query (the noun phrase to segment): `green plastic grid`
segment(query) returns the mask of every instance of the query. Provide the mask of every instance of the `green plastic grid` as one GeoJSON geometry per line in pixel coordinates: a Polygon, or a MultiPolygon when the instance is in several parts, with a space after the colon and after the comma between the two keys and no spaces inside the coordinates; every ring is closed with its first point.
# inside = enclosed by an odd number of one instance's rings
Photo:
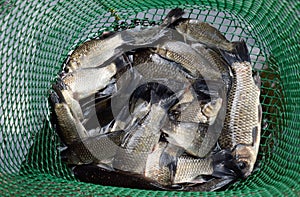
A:
{"type": "Polygon", "coordinates": [[[299,195],[300,187],[299,157],[300,131],[299,114],[300,110],[299,81],[299,37],[299,3],[291,3],[287,1],[245,1],[241,2],[229,1],[159,1],[107,1],[103,2],[93,1],[35,1],[31,2],[23,1],[12,1],[0,4],[1,32],[0,42],[1,76],[1,103],[0,112],[1,116],[0,151],[0,194],[25,195],[40,194],[61,195],[107,195],[134,196],[147,195],[164,196],[183,195],[192,196],[196,195],[211,196],[235,195],[240,196],[250,195],[259,196],[272,195],[295,196],[299,195]],[[47,98],[50,85],[54,80],[69,52],[81,43],[88,39],[99,35],[104,31],[113,30],[116,15],[125,20],[129,18],[146,17],[150,20],[160,20],[172,8],[177,6],[185,8],[189,17],[199,17],[210,22],[226,34],[227,38],[232,39],[244,38],[247,42],[253,63],[261,66],[263,70],[256,69],[263,75],[262,100],[265,109],[263,115],[266,120],[266,124],[262,132],[262,142],[259,155],[260,161],[260,168],[246,180],[238,182],[231,187],[227,191],[214,193],[184,192],[162,192],[99,186],[76,181],[65,164],[61,162],[59,155],[59,140],[49,122],[50,112],[47,98]],[[232,30],[231,25],[241,27],[239,31],[232,30]],[[269,87],[275,81],[274,88],[269,87]],[[229,25],[224,24],[229,20],[229,25]]]}

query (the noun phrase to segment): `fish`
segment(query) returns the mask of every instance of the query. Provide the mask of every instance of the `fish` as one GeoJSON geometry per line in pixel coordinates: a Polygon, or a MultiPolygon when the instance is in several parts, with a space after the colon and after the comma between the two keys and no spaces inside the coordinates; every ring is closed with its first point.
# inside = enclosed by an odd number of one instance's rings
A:
{"type": "Polygon", "coordinates": [[[77,141],[88,136],[88,134],[86,130],[76,115],[77,114],[73,114],[68,105],[68,104],[64,103],[60,103],[58,97],[56,93],[52,93],[51,95],[51,99],[53,103],[54,107],[54,112],[56,116],[57,122],[57,123],[59,127],[58,133],[61,139],[64,143],[64,144],[69,145],[76,141],[77,141]]]}
{"type": "Polygon", "coordinates": [[[152,99],[153,99],[149,114],[145,118],[142,125],[138,124],[128,132],[127,132],[115,157],[114,156],[113,167],[116,169],[124,171],[128,171],[139,174],[143,174],[145,168],[148,155],[153,149],[153,148],[158,142],[160,138],[161,134],[160,130],[164,123],[167,117],[167,110],[176,102],[177,98],[182,92],[173,95],[165,99],[160,100],[153,90],[151,95],[152,99]]]}
{"type": "Polygon", "coordinates": [[[107,169],[108,168],[104,168],[91,164],[86,165],[79,165],[72,168],[75,178],[81,181],[89,183],[98,184],[106,186],[113,186],[126,188],[141,189],[154,190],[158,191],[171,190],[167,188],[164,188],[158,183],[142,175],[124,171],[107,169]]]}
{"type": "Polygon", "coordinates": [[[127,52],[140,47],[150,45],[155,42],[159,42],[159,38],[163,37],[166,33],[166,28],[173,23],[179,19],[184,14],[183,10],[179,8],[175,8],[169,12],[163,21],[161,25],[147,29],[142,30],[138,31],[132,30],[126,30],[119,32],[113,33],[109,33],[105,36],[103,36],[99,39],[93,39],[82,44],[73,51],[68,60],[66,64],[65,69],[68,73],[80,69],[93,68],[97,68],[106,66],[110,64],[118,57],[127,52]]]}
{"type": "Polygon", "coordinates": [[[208,103],[203,106],[202,113],[206,116],[208,120],[207,121],[208,124],[211,125],[213,124],[218,114],[220,109],[221,109],[223,101],[222,98],[217,98],[219,99],[213,100],[212,101],[208,103]]]}
{"type": "Polygon", "coordinates": [[[224,150],[217,149],[217,151],[214,150],[208,158],[210,158],[210,161],[213,167],[213,173],[210,175],[202,175],[197,178],[198,182],[185,183],[182,189],[182,191],[217,191],[224,188],[228,187],[230,183],[234,182],[240,175],[240,170],[238,166],[236,165],[236,161],[229,150],[224,150]]]}
{"type": "Polygon", "coordinates": [[[117,71],[115,62],[105,67],[87,70],[73,71],[75,72],[67,73],[64,77],[63,75],[62,80],[66,86],[73,98],[77,100],[80,100],[89,96],[104,88],[110,83],[111,79],[116,73],[117,71]]]}
{"type": "Polygon", "coordinates": [[[201,77],[204,78],[212,80],[219,80],[221,79],[221,75],[219,71],[212,65],[210,63],[205,57],[200,54],[188,44],[185,43],[180,41],[165,41],[163,44],[159,44],[159,45],[155,47],[154,52],[165,58],[176,62],[181,64],[182,66],[192,77],[197,78],[201,77]]]}
{"type": "Polygon", "coordinates": [[[153,53],[152,52],[152,51],[147,48],[142,48],[140,49],[136,49],[133,55],[133,66],[137,66],[137,65],[149,62],[152,62],[151,57],[153,53]]]}
{"type": "Polygon", "coordinates": [[[77,165],[91,164],[92,163],[97,164],[101,164],[105,165],[110,168],[112,168],[111,163],[121,142],[121,139],[125,136],[125,132],[120,130],[113,132],[106,132],[105,134],[101,134],[87,137],[83,139],[75,141],[67,146],[69,147],[61,153],[62,156],[68,164],[77,165]]]}
{"type": "Polygon", "coordinates": [[[182,19],[176,22],[179,24],[175,25],[175,29],[185,37],[185,39],[194,42],[199,42],[206,45],[211,48],[215,48],[224,50],[229,51],[234,51],[239,43],[240,42],[232,42],[228,41],[224,35],[218,30],[214,27],[208,23],[193,19],[182,19]]]}
{"type": "Polygon", "coordinates": [[[204,125],[204,124],[199,125],[199,123],[187,122],[176,122],[166,121],[166,122],[163,128],[162,127],[162,132],[166,133],[167,135],[166,140],[171,144],[182,148],[189,154],[198,157],[199,155],[198,153],[201,146],[203,140],[206,134],[208,125],[204,125]]]}
{"type": "MultiPolygon", "coordinates": [[[[84,117],[83,112],[81,108],[80,103],[72,97],[72,96],[68,90],[66,90],[66,87],[63,81],[59,80],[54,84],[52,86],[53,90],[54,90],[57,97],[59,97],[60,100],[68,105],[72,113],[76,115],[80,121],[83,121],[84,117]]],[[[55,104],[55,103],[56,102],[52,103],[55,104]]]]}
{"type": "MultiPolygon", "coordinates": [[[[204,184],[212,179],[216,178],[221,179],[219,187],[223,187],[229,182],[233,181],[239,172],[237,166],[235,165],[233,157],[229,151],[223,150],[211,151],[209,155],[205,158],[201,158],[193,157],[184,153],[184,149],[168,143],[168,144],[161,152],[160,160],[158,169],[163,169],[168,166],[171,174],[171,183],[173,186],[178,185],[184,186],[180,190],[188,191],[189,186],[197,184],[204,184]],[[230,165],[231,169],[226,168],[230,165]]],[[[165,175],[169,175],[166,172],[165,175]]]]}
{"type": "Polygon", "coordinates": [[[166,149],[168,145],[168,143],[166,142],[158,142],[154,147],[152,152],[150,153],[149,154],[147,158],[144,176],[153,180],[164,186],[170,185],[172,184],[171,179],[172,181],[172,172],[170,169],[168,165],[163,165],[159,164],[162,162],[160,160],[161,156],[166,149]]]}
{"type": "Polygon", "coordinates": [[[129,106],[124,106],[120,113],[115,117],[115,121],[113,127],[112,126],[112,131],[123,130],[127,131],[134,127],[137,124],[141,124],[143,120],[149,114],[151,107],[151,103],[146,101],[144,101],[137,105],[136,105],[131,113],[130,112],[129,106]]]}
{"type": "Polygon", "coordinates": [[[173,184],[186,183],[201,183],[203,182],[202,175],[212,175],[214,170],[213,165],[213,161],[211,157],[201,158],[195,158],[185,155],[183,155],[177,158],[176,170],[173,182],[173,184]]]}
{"type": "MultiPolygon", "coordinates": [[[[129,29],[121,32],[122,34],[122,38],[128,43],[126,47],[134,47],[133,49],[135,48],[150,47],[155,45],[163,40],[168,39],[173,37],[176,32],[169,28],[172,25],[177,21],[183,17],[184,11],[180,8],[174,8],[168,13],[159,26],[158,26],[153,27],[140,30],[142,29],[135,30],[137,29],[129,29]]],[[[128,51],[130,50],[125,50],[128,51]]]]}
{"type": "Polygon", "coordinates": [[[124,73],[116,82],[117,86],[118,92],[112,96],[112,110],[114,115],[117,116],[124,106],[130,102],[130,98],[133,93],[141,86],[145,86],[143,85],[148,84],[155,83],[161,85],[159,86],[164,86],[175,93],[179,91],[184,90],[189,86],[190,82],[186,78],[178,69],[170,65],[159,64],[152,62],[144,63],[135,66],[131,69],[124,73]]]}
{"type": "Polygon", "coordinates": [[[69,58],[66,64],[65,69],[67,73],[71,73],[77,70],[79,70],[89,68],[95,69],[96,68],[100,65],[102,65],[108,60],[112,58],[115,54],[115,49],[123,44],[124,44],[124,40],[122,39],[121,34],[111,32],[107,34],[109,35],[103,36],[99,39],[94,39],[85,42],[75,49],[69,57],[69,58]]]}
{"type": "Polygon", "coordinates": [[[218,50],[214,50],[205,46],[205,45],[198,43],[193,43],[191,46],[199,53],[203,56],[209,61],[211,65],[215,65],[218,71],[220,71],[222,78],[222,80],[226,87],[227,94],[229,94],[230,89],[232,80],[232,72],[229,64],[224,59],[221,54],[218,50]]]}
{"type": "Polygon", "coordinates": [[[261,124],[262,114],[260,100],[260,79],[259,75],[253,77],[251,61],[245,41],[243,47],[237,54],[224,51],[222,51],[222,54],[231,66],[234,76],[231,90],[229,95],[226,116],[223,129],[219,139],[220,148],[231,150],[242,172],[244,177],[248,177],[252,173],[257,156],[260,143],[261,124]]]}
{"type": "MultiPolygon", "coordinates": [[[[226,99],[218,98],[210,101],[205,104],[202,104],[196,99],[194,97],[192,102],[182,103],[178,109],[172,108],[171,115],[171,119],[178,122],[177,124],[167,124],[163,128],[164,132],[169,135],[169,142],[173,143],[186,149],[189,154],[199,157],[205,157],[212,149],[215,145],[222,130],[223,124],[225,118],[226,108],[226,99]],[[198,128],[206,132],[199,132],[198,128]],[[201,126],[199,127],[199,123],[201,126]],[[202,126],[206,124],[206,126],[202,126]],[[175,109],[175,116],[174,114],[175,109]]],[[[223,92],[222,98],[226,97],[225,92],[223,92]]]]}

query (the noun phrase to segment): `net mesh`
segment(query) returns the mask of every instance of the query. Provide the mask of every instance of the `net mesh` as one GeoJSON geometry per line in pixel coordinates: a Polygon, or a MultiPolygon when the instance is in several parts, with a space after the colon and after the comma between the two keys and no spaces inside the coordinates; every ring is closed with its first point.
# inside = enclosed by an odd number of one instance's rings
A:
{"type": "Polygon", "coordinates": [[[299,90],[300,48],[300,30],[299,15],[300,5],[298,1],[290,2],[286,0],[248,1],[207,0],[197,1],[166,1],[162,0],[140,1],[90,1],[86,0],[78,1],[47,0],[43,1],[2,1],[0,3],[1,32],[0,40],[1,80],[0,121],[1,125],[0,136],[0,195],[7,195],[107,195],[132,196],[148,195],[165,196],[192,196],[200,194],[204,196],[253,195],[258,196],[273,195],[300,196],[300,94],[299,90]],[[261,98],[263,113],[262,137],[258,160],[258,168],[249,178],[236,182],[225,191],[204,193],[194,192],[173,192],[142,190],[96,185],[77,181],[64,163],[60,160],[59,151],[60,141],[50,123],[51,112],[48,100],[49,90],[69,52],[81,43],[90,38],[101,35],[103,31],[119,29],[123,27],[133,27],[133,18],[158,23],[174,7],[181,7],[186,11],[185,17],[193,18],[208,22],[220,30],[230,40],[236,40],[245,39],[250,52],[254,70],[258,71],[262,77],[261,98]]]}

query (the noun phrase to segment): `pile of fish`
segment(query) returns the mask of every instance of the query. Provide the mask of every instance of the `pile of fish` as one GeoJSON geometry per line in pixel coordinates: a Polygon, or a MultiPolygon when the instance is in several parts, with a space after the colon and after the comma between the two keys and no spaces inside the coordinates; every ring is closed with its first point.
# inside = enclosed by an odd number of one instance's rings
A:
{"type": "Polygon", "coordinates": [[[50,96],[53,109],[53,123],[64,146],[61,151],[62,159],[71,166],[75,176],[80,180],[105,185],[158,190],[211,191],[219,189],[240,178],[245,178],[252,173],[258,152],[260,140],[261,111],[259,99],[260,93],[258,75],[253,74],[247,47],[244,41],[230,42],[216,29],[207,23],[192,19],[181,17],[184,13],[182,9],[172,9],[160,25],[149,28],[138,27],[122,31],[105,33],[99,38],[85,42],[73,51],[64,65],[64,69],[53,86],[53,90],[50,96]]]}

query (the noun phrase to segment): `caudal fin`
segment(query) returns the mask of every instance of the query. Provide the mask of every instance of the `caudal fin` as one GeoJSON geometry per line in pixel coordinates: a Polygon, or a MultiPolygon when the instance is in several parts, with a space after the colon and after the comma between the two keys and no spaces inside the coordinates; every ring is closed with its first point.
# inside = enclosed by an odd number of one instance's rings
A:
{"type": "Polygon", "coordinates": [[[231,52],[220,49],[220,52],[223,57],[227,62],[230,66],[231,65],[235,62],[245,62],[243,61],[249,62],[251,61],[250,58],[249,52],[246,44],[244,40],[242,40],[240,41],[234,42],[235,48],[233,51],[234,52],[231,52]]]}
{"type": "Polygon", "coordinates": [[[162,23],[163,26],[168,26],[172,24],[182,17],[182,16],[184,13],[184,11],[180,8],[176,8],[174,9],[173,9],[168,13],[166,17],[163,21],[163,25],[162,23]]]}

